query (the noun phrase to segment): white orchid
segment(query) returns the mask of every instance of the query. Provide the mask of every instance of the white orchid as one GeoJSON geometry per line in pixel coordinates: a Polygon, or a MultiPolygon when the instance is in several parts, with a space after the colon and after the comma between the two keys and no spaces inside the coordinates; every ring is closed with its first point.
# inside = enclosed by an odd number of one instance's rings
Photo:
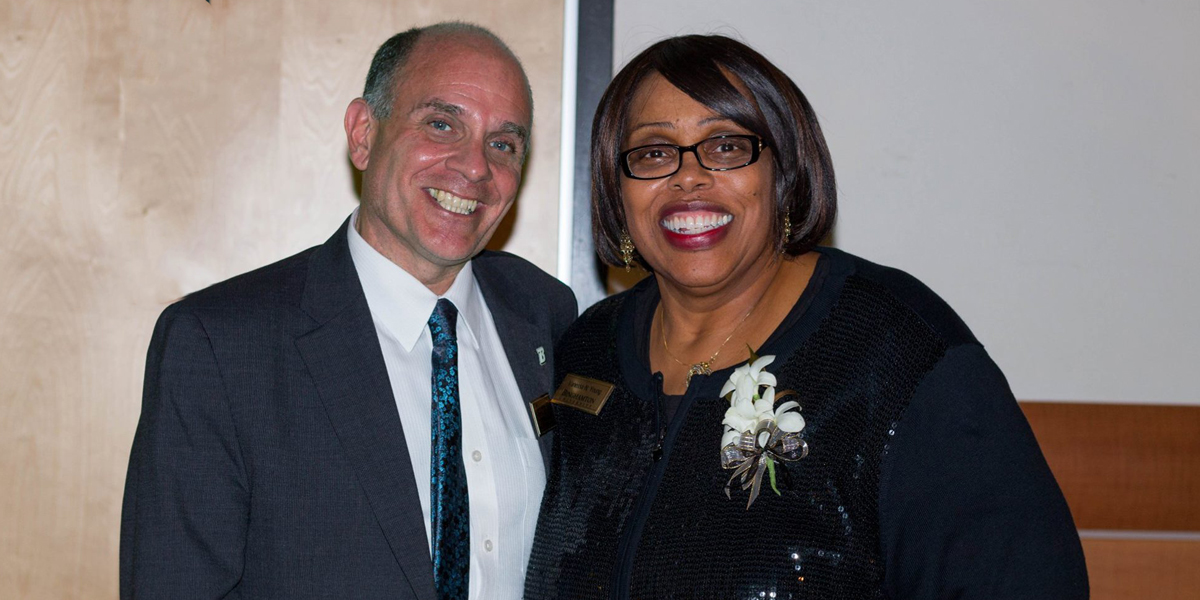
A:
{"type": "Polygon", "coordinates": [[[724,435],[723,434],[720,446],[723,449],[731,444],[736,444],[742,433],[729,427],[726,427],[724,435]]]}
{"type": "Polygon", "coordinates": [[[774,412],[774,419],[778,428],[786,433],[797,433],[804,429],[805,425],[805,421],[799,413],[799,403],[795,401],[787,401],[776,408],[774,412]]]}
{"type": "Polygon", "coordinates": [[[723,387],[719,395],[723,397],[734,391],[732,400],[741,399],[757,399],[759,388],[763,386],[775,387],[776,379],[774,375],[764,370],[769,365],[775,360],[775,355],[765,355],[737,368],[723,387]]]}
{"type": "MultiPolygon", "coordinates": [[[[786,402],[775,408],[775,386],[777,381],[774,375],[764,369],[775,360],[775,355],[766,355],[736,369],[721,390],[721,396],[728,396],[731,404],[725,414],[722,424],[726,427],[721,442],[722,448],[737,441],[741,434],[756,430],[760,423],[773,421],[780,430],[789,433],[799,432],[804,426],[804,421],[798,412],[799,404],[794,401],[786,402]]],[[[762,433],[758,443],[766,444],[766,434],[762,433]]]]}
{"type": "MultiPolygon", "coordinates": [[[[721,468],[734,470],[724,490],[730,498],[730,488],[739,478],[743,490],[750,490],[747,505],[747,510],[758,495],[762,484],[764,472],[768,474],[771,488],[780,495],[776,480],[776,461],[790,462],[803,458],[808,452],[807,444],[798,434],[806,426],[797,401],[786,401],[775,407],[777,379],[764,369],[776,359],[773,355],[758,357],[751,350],[751,362],[735,369],[719,394],[730,402],[723,419],[724,432],[721,439],[721,468]],[[748,435],[754,436],[753,443],[743,438],[748,435]]],[[[796,392],[788,390],[779,394],[780,399],[796,392]]]]}

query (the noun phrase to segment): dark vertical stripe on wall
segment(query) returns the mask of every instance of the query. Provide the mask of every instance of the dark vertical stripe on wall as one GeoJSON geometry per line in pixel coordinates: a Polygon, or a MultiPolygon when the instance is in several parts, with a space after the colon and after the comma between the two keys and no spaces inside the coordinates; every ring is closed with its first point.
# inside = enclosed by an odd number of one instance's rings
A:
{"type": "Polygon", "coordinates": [[[581,308],[587,307],[606,296],[603,265],[597,260],[591,233],[590,194],[590,152],[592,120],[602,94],[612,76],[613,64],[613,0],[579,0],[579,12],[576,97],[574,184],[572,264],[571,283],[581,308]]]}

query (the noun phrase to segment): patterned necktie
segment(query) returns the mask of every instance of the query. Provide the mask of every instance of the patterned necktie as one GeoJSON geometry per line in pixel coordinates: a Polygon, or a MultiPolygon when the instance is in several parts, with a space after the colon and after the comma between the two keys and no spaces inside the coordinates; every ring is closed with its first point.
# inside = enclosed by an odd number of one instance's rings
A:
{"type": "Polygon", "coordinates": [[[440,298],[427,324],[432,335],[431,489],[430,502],[432,559],[438,600],[464,600],[468,597],[469,557],[469,511],[467,481],[462,456],[462,427],[459,398],[456,328],[457,309],[449,300],[440,298]]]}

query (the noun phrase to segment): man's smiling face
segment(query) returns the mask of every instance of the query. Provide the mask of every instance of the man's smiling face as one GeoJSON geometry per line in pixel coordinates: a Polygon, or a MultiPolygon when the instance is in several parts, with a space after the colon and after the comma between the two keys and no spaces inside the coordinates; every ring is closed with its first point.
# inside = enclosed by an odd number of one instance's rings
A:
{"type": "Polygon", "coordinates": [[[484,247],[513,203],[520,181],[531,117],[527,85],[518,64],[487,40],[460,35],[419,40],[396,78],[394,101],[390,117],[380,120],[369,118],[357,149],[349,111],[346,119],[351,141],[350,158],[363,173],[362,206],[358,219],[358,231],[369,244],[434,290],[447,288],[461,266],[484,247]]]}

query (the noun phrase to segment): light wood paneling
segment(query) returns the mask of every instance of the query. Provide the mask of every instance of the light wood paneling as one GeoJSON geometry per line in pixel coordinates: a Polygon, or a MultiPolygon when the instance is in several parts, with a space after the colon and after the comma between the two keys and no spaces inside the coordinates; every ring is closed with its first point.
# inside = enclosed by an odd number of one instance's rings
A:
{"type": "Polygon", "coordinates": [[[1087,562],[1092,600],[1196,600],[1200,593],[1200,541],[1084,539],[1083,546],[1087,562]]]}
{"type": "Polygon", "coordinates": [[[1134,405],[1045,403],[1022,403],[1022,407],[1071,508],[1077,526],[1082,529],[1122,530],[1200,531],[1200,426],[1200,407],[1134,405]]]}
{"type": "Polygon", "coordinates": [[[145,351],[156,314],[168,303],[186,293],[324,241],[357,204],[341,121],[346,104],[359,93],[373,52],[388,36],[408,27],[454,17],[492,27],[524,61],[536,96],[533,150],[505,246],[550,271],[555,266],[562,0],[356,0],[352,1],[214,0],[7,0],[0,4],[0,488],[0,597],[18,599],[116,598],[119,513],[125,466],[138,412],[145,351]]]}

